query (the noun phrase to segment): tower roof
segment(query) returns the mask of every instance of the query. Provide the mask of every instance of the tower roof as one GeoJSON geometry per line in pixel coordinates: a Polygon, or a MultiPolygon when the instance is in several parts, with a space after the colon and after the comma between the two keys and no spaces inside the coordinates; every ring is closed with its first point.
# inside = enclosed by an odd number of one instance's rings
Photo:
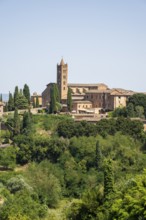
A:
{"type": "Polygon", "coordinates": [[[64,65],[64,61],[62,57],[60,64],[60,65],[64,65]]]}

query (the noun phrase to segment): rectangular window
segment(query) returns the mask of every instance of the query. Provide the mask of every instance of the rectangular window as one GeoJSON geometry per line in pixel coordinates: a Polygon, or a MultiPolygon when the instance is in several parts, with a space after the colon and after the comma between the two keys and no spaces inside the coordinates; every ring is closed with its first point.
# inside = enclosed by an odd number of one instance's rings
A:
{"type": "Polygon", "coordinates": [[[65,87],[63,87],[63,90],[65,90],[65,87]]]}

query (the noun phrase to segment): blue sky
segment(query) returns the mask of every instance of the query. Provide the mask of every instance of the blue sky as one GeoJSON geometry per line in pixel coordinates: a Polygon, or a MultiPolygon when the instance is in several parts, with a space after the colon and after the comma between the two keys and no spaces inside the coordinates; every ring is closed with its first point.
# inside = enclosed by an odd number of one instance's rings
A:
{"type": "Polygon", "coordinates": [[[69,71],[69,83],[105,83],[111,88],[123,88],[138,91],[146,91],[146,0],[52,0],[0,0],[0,92],[7,93],[10,91],[13,92],[17,84],[21,89],[26,82],[30,86],[31,93],[35,91],[41,93],[46,88],[46,84],[56,81],[56,66],[63,56],[64,61],[68,63],[69,71]]]}

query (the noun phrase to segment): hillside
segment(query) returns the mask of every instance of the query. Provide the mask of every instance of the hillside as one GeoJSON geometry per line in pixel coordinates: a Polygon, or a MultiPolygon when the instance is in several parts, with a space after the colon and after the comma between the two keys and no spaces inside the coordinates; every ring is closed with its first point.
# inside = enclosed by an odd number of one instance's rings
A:
{"type": "Polygon", "coordinates": [[[31,116],[29,112],[20,117],[20,130],[15,130],[15,124],[12,117],[8,116],[7,123],[14,127],[13,133],[5,132],[3,135],[7,142],[12,142],[10,147],[1,150],[0,163],[1,168],[0,177],[0,219],[3,220],[15,219],[20,220],[34,219],[55,220],[93,220],[136,219],[145,219],[146,189],[145,191],[146,175],[144,168],[146,168],[146,162],[145,145],[146,135],[140,122],[122,118],[105,120],[104,119],[94,125],[83,121],[76,123],[68,116],[41,114],[31,116]]]}

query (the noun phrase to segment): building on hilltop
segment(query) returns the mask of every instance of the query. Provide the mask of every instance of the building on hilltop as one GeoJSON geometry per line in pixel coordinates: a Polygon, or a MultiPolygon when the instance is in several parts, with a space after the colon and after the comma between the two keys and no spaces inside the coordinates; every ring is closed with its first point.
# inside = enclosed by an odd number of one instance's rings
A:
{"type": "MultiPolygon", "coordinates": [[[[101,110],[101,109],[106,110],[113,110],[118,107],[124,107],[126,106],[126,102],[128,97],[134,94],[134,92],[129,90],[119,89],[116,88],[114,89],[107,88],[109,87],[103,83],[89,84],[68,83],[68,64],[63,62],[65,61],[62,58],[60,64],[57,64],[57,84],[59,89],[60,95],[60,99],[62,104],[66,104],[67,100],[67,96],[68,88],[71,88],[72,91],[73,109],[76,112],[91,112],[91,109],[95,110],[93,112],[97,112],[95,109],[101,110]]],[[[42,104],[45,108],[50,102],[50,92],[51,88],[54,83],[50,83],[46,86],[48,87],[43,91],[42,96],[42,104]]]]}

